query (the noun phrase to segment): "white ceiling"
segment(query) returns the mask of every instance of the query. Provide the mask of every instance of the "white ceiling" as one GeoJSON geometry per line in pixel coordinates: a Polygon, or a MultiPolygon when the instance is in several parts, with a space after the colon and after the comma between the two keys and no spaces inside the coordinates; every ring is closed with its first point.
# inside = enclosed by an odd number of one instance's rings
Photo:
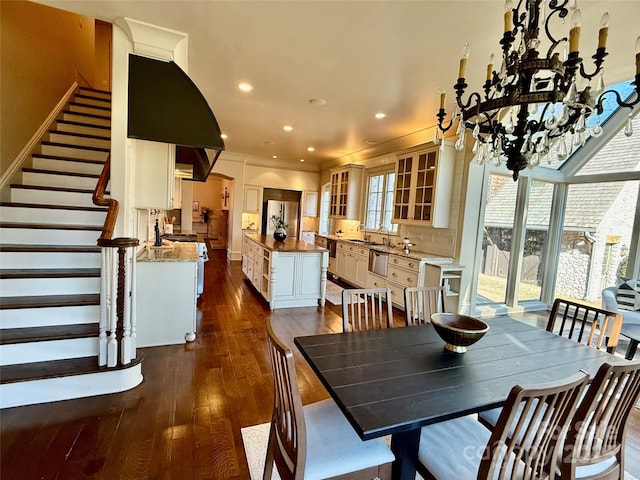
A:
{"type": "MultiPolygon", "coordinates": [[[[41,3],[111,22],[124,16],[187,33],[189,37],[189,74],[206,98],[224,132],[228,151],[270,158],[273,154],[295,166],[304,157],[307,168],[334,158],[336,162],[357,161],[363,156],[386,153],[431,139],[439,101],[438,86],[448,89],[448,109],[452,109],[453,85],[456,81],[459,58],[465,41],[472,46],[466,76],[471,90],[480,90],[490,53],[500,54],[498,42],[502,35],[504,1],[500,0],[349,1],[174,1],[45,0],[41,3]],[[240,81],[249,81],[255,89],[246,95],[236,87],[240,81]],[[313,98],[326,99],[326,106],[313,106],[308,102],[313,98]],[[286,133],[281,129],[286,123],[294,126],[294,132],[286,133]],[[388,115],[378,121],[372,115],[381,111],[388,115]],[[315,153],[306,152],[313,145],[315,153]]],[[[640,0],[605,1],[579,0],[582,16],[581,53],[588,60],[595,50],[600,16],[607,10],[611,16],[607,49],[610,53],[605,62],[605,80],[607,84],[629,79],[634,75],[634,43],[640,32],[640,0]]],[[[567,36],[569,21],[556,32],[558,37],[567,36]]]]}

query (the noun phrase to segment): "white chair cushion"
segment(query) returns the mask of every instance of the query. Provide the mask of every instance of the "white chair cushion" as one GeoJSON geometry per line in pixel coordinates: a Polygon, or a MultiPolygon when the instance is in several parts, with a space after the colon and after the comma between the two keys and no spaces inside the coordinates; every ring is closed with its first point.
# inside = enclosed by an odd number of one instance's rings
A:
{"type": "Polygon", "coordinates": [[[421,433],[419,452],[419,460],[435,478],[445,480],[476,480],[484,449],[491,435],[490,431],[483,426],[472,416],[468,416],[427,426],[422,428],[421,433]]]}
{"type": "Polygon", "coordinates": [[[307,440],[307,455],[305,469],[305,480],[320,480],[394,461],[395,456],[381,438],[367,441],[362,441],[348,422],[333,400],[329,399],[304,406],[307,440]]]}

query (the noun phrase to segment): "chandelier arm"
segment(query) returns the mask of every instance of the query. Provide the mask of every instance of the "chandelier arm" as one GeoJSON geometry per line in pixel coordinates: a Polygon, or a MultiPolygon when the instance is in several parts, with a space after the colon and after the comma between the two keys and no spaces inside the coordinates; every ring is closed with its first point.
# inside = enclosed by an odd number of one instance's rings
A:
{"type": "Polygon", "coordinates": [[[582,77],[591,80],[602,71],[602,65],[604,61],[604,57],[608,55],[606,51],[605,46],[597,49],[595,54],[591,57],[594,59],[595,69],[593,73],[589,74],[585,72],[584,66],[584,62],[580,62],[580,73],[582,77]]]}
{"type": "Polygon", "coordinates": [[[628,108],[632,108],[640,102],[640,95],[638,83],[638,78],[640,75],[636,75],[636,84],[635,95],[635,99],[629,102],[624,101],[618,92],[614,90],[608,90],[602,93],[599,98],[595,108],[598,114],[602,114],[604,104],[605,96],[609,94],[614,94],[617,104],[621,107],[628,108]]]}
{"type": "Polygon", "coordinates": [[[549,27],[550,22],[554,14],[558,15],[560,19],[565,18],[569,12],[566,6],[569,0],[564,0],[559,5],[557,1],[552,0],[549,5],[551,12],[547,17],[544,23],[545,34],[550,41],[551,45],[547,53],[548,59],[551,55],[551,53],[561,42],[568,41],[568,37],[563,37],[559,39],[555,39],[550,30],[549,27]]]}
{"type": "Polygon", "coordinates": [[[446,113],[444,108],[440,108],[437,115],[438,121],[438,127],[441,131],[443,134],[449,130],[453,125],[456,116],[452,116],[447,126],[444,126],[443,121],[444,123],[444,118],[446,117],[446,113]]]}
{"type": "Polygon", "coordinates": [[[462,101],[461,95],[456,98],[458,105],[461,111],[464,118],[464,113],[468,110],[471,105],[474,98],[476,98],[476,107],[482,103],[481,95],[477,92],[472,92],[469,96],[467,102],[463,104],[462,101]]]}

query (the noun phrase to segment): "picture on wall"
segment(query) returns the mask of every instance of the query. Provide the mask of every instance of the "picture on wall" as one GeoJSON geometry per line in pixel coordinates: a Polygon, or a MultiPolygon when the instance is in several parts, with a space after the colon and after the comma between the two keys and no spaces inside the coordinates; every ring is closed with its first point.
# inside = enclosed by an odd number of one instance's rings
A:
{"type": "Polygon", "coordinates": [[[192,211],[194,212],[198,212],[199,210],[199,201],[193,201],[192,204],[192,211]]]}

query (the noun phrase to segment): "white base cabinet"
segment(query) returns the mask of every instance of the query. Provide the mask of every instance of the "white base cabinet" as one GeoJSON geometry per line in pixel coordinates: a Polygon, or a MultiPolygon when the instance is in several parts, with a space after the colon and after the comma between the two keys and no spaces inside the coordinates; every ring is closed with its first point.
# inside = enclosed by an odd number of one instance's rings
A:
{"type": "Polygon", "coordinates": [[[197,262],[178,262],[138,262],[136,276],[136,339],[137,347],[147,347],[164,345],[179,344],[195,340],[196,325],[197,281],[197,262]]]}

